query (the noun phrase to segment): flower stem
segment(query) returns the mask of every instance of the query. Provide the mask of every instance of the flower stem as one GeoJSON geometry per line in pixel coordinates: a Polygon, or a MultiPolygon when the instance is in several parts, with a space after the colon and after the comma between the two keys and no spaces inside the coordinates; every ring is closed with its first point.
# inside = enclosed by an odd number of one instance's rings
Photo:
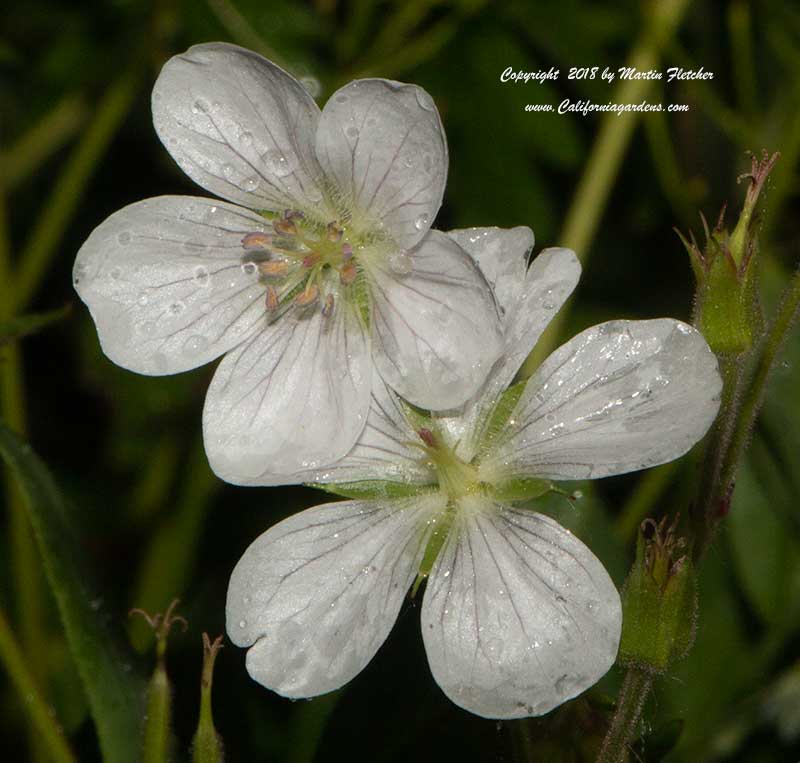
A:
{"type": "Polygon", "coordinates": [[[21,705],[30,718],[32,726],[36,731],[41,748],[47,755],[47,759],[56,763],[75,763],[76,759],[69,747],[51,709],[41,694],[36,681],[28,667],[29,661],[25,658],[19,645],[14,637],[4,611],[0,607],[0,659],[17,691],[21,705]]]}
{"type": "Polygon", "coordinates": [[[800,268],[793,276],[786,290],[775,318],[762,344],[760,355],[756,364],[755,375],[740,409],[736,425],[732,433],[729,445],[721,466],[720,479],[723,489],[733,483],[740,458],[748,442],[755,421],[762,404],[766,387],[777,358],[791,329],[800,313],[800,268]]]}
{"type": "MultiPolygon", "coordinates": [[[[598,135],[570,206],[560,238],[561,245],[574,249],[584,265],[588,259],[589,250],[634,129],[638,122],[639,114],[634,112],[620,115],[609,113],[603,117],[598,135]]],[[[675,32],[688,5],[688,0],[663,0],[650,3],[647,23],[629,57],[625,66],[645,71],[656,67],[660,53],[675,32]]],[[[552,321],[523,367],[522,376],[528,376],[554,348],[559,338],[569,313],[563,308],[552,321]]],[[[652,85],[651,80],[619,80],[609,101],[616,103],[635,103],[642,100],[652,85]]]]}
{"type": "Polygon", "coordinates": [[[615,712],[597,758],[597,763],[623,763],[627,760],[631,742],[634,736],[641,717],[645,702],[651,689],[654,677],[653,673],[631,665],[627,670],[620,693],[615,712]]]}

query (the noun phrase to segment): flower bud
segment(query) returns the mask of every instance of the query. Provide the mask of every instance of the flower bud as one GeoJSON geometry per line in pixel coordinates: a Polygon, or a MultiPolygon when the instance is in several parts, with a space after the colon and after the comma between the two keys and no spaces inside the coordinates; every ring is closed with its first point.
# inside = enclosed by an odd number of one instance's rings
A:
{"type": "Polygon", "coordinates": [[[757,235],[754,212],[762,188],[779,155],[775,154],[770,157],[765,153],[760,161],[753,157],[751,171],[742,177],[750,180],[745,200],[739,219],[731,234],[724,226],[725,207],[721,212],[717,224],[711,232],[703,217],[706,240],[702,250],[692,234],[689,240],[678,233],[689,254],[697,282],[695,323],[717,355],[739,355],[750,350],[758,337],[762,321],[757,286],[757,235]]]}
{"type": "Polygon", "coordinates": [[[633,665],[652,672],[662,673],[673,662],[685,656],[694,641],[697,603],[695,571],[684,539],[676,535],[677,518],[670,526],[664,518],[659,524],[647,518],[641,525],[637,545],[636,559],[623,591],[623,625],[619,656],[621,664],[633,665]]]}

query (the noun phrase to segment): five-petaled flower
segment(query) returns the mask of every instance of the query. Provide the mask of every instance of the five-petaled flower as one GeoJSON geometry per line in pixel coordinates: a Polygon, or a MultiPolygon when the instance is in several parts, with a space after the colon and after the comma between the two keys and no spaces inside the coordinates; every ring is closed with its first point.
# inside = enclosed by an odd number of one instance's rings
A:
{"type": "Polygon", "coordinates": [[[227,631],[236,644],[249,647],[246,665],[253,679],[287,697],[308,697],[337,689],[363,669],[386,638],[415,579],[428,578],[420,619],[431,672],[446,694],[459,706],[485,717],[510,718],[542,714],[593,685],[614,663],[622,619],[618,592],[601,563],[584,544],[548,516],[513,504],[555,489],[550,481],[595,478],[641,469],[678,458],[703,436],[716,414],[721,383],[715,358],[699,332],[676,320],[614,321],[585,330],[552,354],[527,381],[508,386],[546,324],[577,283],[580,267],[572,251],[545,249],[526,272],[526,257],[534,241],[528,228],[460,230],[449,235],[472,254],[493,287],[504,318],[503,352],[481,390],[459,410],[429,417],[407,406],[383,385],[377,384],[367,425],[356,447],[338,464],[311,477],[351,500],[317,506],[281,522],[252,543],[232,574],[227,599],[227,631]]]}
{"type": "Polygon", "coordinates": [[[200,44],[166,62],[152,94],[153,122],[161,141],[191,179],[225,200],[169,195],[135,203],[112,215],[91,234],[79,253],[73,270],[76,289],[91,310],[105,354],[119,365],[147,375],[171,374],[194,368],[226,353],[209,387],[204,412],[205,445],[212,467],[226,481],[242,484],[290,483],[294,472],[334,461],[349,452],[366,423],[375,366],[387,383],[411,402],[434,410],[460,405],[479,388],[496,357],[486,349],[499,349],[500,320],[491,291],[469,256],[452,239],[429,227],[441,204],[447,171],[447,144],[433,99],[419,87],[381,79],[356,80],[334,93],[322,111],[294,78],[264,58],[233,45],[200,44]]]}

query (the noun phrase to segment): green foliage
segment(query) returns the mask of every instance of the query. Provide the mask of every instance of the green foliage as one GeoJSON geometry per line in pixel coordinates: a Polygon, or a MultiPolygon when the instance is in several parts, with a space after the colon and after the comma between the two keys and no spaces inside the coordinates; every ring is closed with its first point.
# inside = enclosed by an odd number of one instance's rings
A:
{"type": "Polygon", "coordinates": [[[137,760],[137,748],[131,741],[138,739],[143,685],[141,679],[130,669],[132,658],[119,644],[101,612],[102,600],[96,591],[92,591],[86,575],[81,572],[83,557],[68,520],[69,513],[58,489],[46,468],[28,446],[0,423],[0,454],[15,476],[24,496],[51,588],[58,604],[61,617],[74,659],[77,663],[90,704],[105,760],[115,763],[125,763],[137,760]]]}

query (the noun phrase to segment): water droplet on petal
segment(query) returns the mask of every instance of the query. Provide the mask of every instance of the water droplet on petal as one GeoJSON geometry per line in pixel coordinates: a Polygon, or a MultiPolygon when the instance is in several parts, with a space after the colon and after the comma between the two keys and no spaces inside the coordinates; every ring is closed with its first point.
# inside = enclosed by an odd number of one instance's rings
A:
{"type": "Polygon", "coordinates": [[[415,228],[419,231],[424,230],[427,226],[429,222],[429,216],[426,214],[422,214],[417,217],[414,223],[415,228]]]}
{"type": "Polygon", "coordinates": [[[177,301],[169,305],[169,312],[175,316],[179,315],[184,312],[186,305],[181,301],[177,301]]]}
{"type": "Polygon", "coordinates": [[[278,149],[270,149],[263,154],[262,158],[269,172],[279,177],[284,177],[292,173],[294,168],[291,161],[283,152],[278,149]]]}
{"type": "Polygon", "coordinates": [[[413,265],[411,257],[404,252],[396,252],[389,257],[389,266],[393,273],[400,275],[406,275],[411,272],[413,265]]]}
{"type": "Polygon", "coordinates": [[[148,296],[145,294],[141,294],[138,298],[136,303],[140,306],[145,306],[148,304],[149,300],[148,296]]]}
{"type": "Polygon", "coordinates": [[[241,620],[240,620],[238,624],[240,628],[245,628],[247,624],[247,621],[243,619],[241,620]]]}
{"type": "Polygon", "coordinates": [[[210,110],[210,106],[208,102],[203,99],[197,99],[194,103],[192,108],[192,112],[196,114],[201,113],[205,113],[210,110]]]}
{"type": "Polygon", "coordinates": [[[252,191],[256,190],[259,184],[258,177],[252,176],[245,179],[242,184],[243,189],[247,191],[252,191]]]}
{"type": "Polygon", "coordinates": [[[240,141],[243,146],[250,146],[253,142],[253,138],[252,134],[248,131],[243,131],[240,136],[240,141]]]}
{"type": "Polygon", "coordinates": [[[213,308],[212,304],[209,302],[205,302],[201,303],[200,308],[201,313],[205,314],[206,315],[210,313],[213,308]]]}
{"type": "Polygon", "coordinates": [[[121,269],[118,267],[114,267],[110,272],[110,277],[115,280],[119,279],[121,275],[121,269]]]}
{"type": "Polygon", "coordinates": [[[199,354],[206,350],[209,344],[206,337],[198,335],[195,335],[188,338],[183,345],[183,353],[189,356],[194,356],[199,354]]]}
{"type": "Polygon", "coordinates": [[[435,105],[431,96],[424,90],[416,86],[415,91],[416,99],[421,108],[428,111],[435,111],[435,105]]]}
{"type": "Polygon", "coordinates": [[[300,83],[313,98],[315,98],[321,94],[321,86],[319,81],[314,76],[305,76],[300,79],[300,83]]]}
{"type": "Polygon", "coordinates": [[[345,103],[349,101],[349,97],[348,96],[343,94],[340,94],[335,97],[336,102],[341,104],[345,103]]]}
{"type": "Polygon", "coordinates": [[[194,279],[197,284],[204,287],[209,285],[210,281],[210,275],[206,267],[202,266],[195,267],[194,275],[194,279]]]}
{"type": "Polygon", "coordinates": [[[359,134],[358,130],[355,126],[351,126],[345,129],[345,133],[348,137],[353,138],[357,138],[359,134]]]}
{"type": "Polygon", "coordinates": [[[131,240],[132,236],[129,231],[123,231],[118,235],[117,239],[119,244],[124,246],[129,244],[131,240]]]}
{"type": "Polygon", "coordinates": [[[251,276],[255,274],[257,270],[256,264],[252,262],[247,262],[241,265],[242,272],[246,275],[251,276]]]}
{"type": "Polygon", "coordinates": [[[222,165],[221,170],[223,176],[229,179],[234,173],[234,167],[230,163],[226,163],[222,165]]]}

